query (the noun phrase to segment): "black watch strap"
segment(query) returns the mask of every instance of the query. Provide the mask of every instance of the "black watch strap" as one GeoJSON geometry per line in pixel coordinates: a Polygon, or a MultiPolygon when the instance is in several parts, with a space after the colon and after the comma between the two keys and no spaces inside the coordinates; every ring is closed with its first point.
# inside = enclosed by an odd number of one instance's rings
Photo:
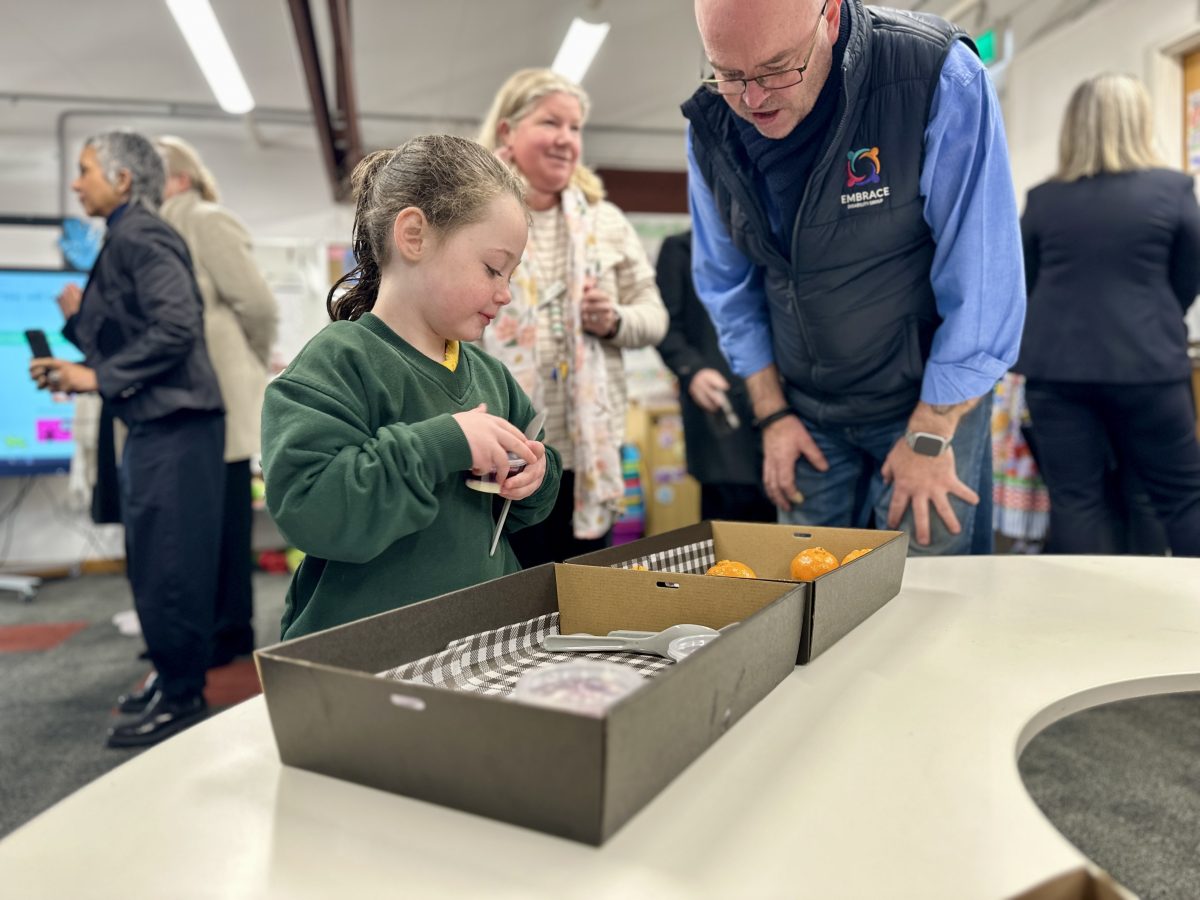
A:
{"type": "Polygon", "coordinates": [[[789,407],[784,407],[759,419],[755,419],[753,423],[753,427],[760,431],[777,421],[783,418],[797,415],[795,411],[789,407]]]}

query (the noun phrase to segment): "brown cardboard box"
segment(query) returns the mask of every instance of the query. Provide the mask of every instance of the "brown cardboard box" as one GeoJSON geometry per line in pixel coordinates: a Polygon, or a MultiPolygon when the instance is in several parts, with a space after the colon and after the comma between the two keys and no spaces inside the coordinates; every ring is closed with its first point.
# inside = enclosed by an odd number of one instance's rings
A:
{"type": "Polygon", "coordinates": [[[807,587],[768,581],[746,584],[736,592],[710,578],[584,567],[546,565],[258,651],[255,656],[282,763],[590,843],[600,845],[792,671],[808,599],[807,587]],[[686,621],[718,628],[738,622],[721,637],[660,673],[598,718],[523,704],[509,699],[389,680],[375,674],[440,651],[452,640],[558,611],[561,631],[603,634],[616,629],[656,630],[686,621]]]}
{"type": "Polygon", "coordinates": [[[872,548],[870,553],[811,582],[811,597],[796,662],[807,663],[834,644],[898,593],[902,579],[907,550],[907,536],[904,532],[710,521],[573,558],[568,564],[627,567],[637,563],[656,571],[702,573],[719,559],[742,561],[754,570],[759,579],[790,581],[790,561],[802,548],[822,546],[840,559],[853,549],[872,548]]]}
{"type": "Polygon", "coordinates": [[[700,521],[700,485],[688,473],[681,411],[678,403],[647,406],[631,405],[627,415],[627,440],[637,444],[641,452],[646,535],[656,535],[700,521]]]}

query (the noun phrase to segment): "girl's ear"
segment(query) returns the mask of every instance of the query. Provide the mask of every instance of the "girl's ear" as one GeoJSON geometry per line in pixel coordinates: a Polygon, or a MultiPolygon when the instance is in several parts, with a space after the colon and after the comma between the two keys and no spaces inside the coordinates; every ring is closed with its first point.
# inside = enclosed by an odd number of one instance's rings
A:
{"type": "Polygon", "coordinates": [[[393,240],[396,251],[403,260],[415,262],[428,252],[431,228],[423,212],[417,207],[405,207],[396,217],[393,227],[393,240]]]}

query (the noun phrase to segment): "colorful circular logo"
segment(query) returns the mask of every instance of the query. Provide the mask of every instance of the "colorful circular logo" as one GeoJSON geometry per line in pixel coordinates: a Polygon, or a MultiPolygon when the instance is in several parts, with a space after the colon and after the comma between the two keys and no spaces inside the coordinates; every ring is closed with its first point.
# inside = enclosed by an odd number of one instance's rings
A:
{"type": "Polygon", "coordinates": [[[872,147],[847,152],[847,187],[851,188],[863,184],[870,184],[879,183],[881,169],[878,147],[872,147]]]}

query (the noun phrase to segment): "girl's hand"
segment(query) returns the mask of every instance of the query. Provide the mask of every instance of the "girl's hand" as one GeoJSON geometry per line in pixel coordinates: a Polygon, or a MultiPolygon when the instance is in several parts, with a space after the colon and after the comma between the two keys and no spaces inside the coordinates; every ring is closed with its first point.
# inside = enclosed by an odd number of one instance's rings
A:
{"type": "Polygon", "coordinates": [[[536,458],[522,432],[505,419],[487,413],[486,404],[480,404],[477,408],[453,415],[467,439],[471,452],[473,472],[480,473],[496,472],[497,483],[503,488],[508,470],[508,452],[512,452],[531,464],[536,463],[536,458]]]}
{"type": "Polygon", "coordinates": [[[503,482],[499,494],[503,498],[513,500],[521,500],[530,496],[540,488],[546,471],[545,450],[544,444],[538,441],[526,440],[527,447],[535,455],[535,462],[527,465],[524,470],[503,482]]]}

